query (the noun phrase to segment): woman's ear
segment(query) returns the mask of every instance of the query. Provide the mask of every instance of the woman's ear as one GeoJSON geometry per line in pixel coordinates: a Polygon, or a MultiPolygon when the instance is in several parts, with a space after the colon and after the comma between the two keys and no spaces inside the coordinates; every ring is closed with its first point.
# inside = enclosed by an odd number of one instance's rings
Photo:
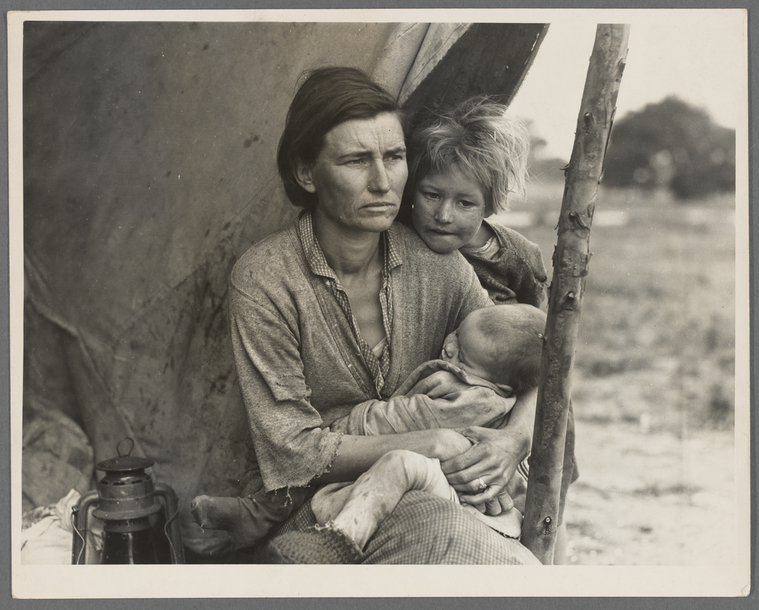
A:
{"type": "Polygon", "coordinates": [[[305,190],[310,193],[316,193],[316,188],[313,181],[313,166],[307,164],[300,160],[297,160],[295,166],[295,177],[299,185],[305,190]]]}

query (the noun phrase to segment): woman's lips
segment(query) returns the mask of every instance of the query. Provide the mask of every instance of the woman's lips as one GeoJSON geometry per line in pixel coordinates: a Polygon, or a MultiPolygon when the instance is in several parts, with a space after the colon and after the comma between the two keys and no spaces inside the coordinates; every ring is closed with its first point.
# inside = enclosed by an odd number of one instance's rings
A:
{"type": "Polygon", "coordinates": [[[373,203],[365,205],[363,209],[378,209],[383,210],[381,209],[395,208],[399,205],[394,203],[388,202],[379,202],[377,203],[373,203]]]}

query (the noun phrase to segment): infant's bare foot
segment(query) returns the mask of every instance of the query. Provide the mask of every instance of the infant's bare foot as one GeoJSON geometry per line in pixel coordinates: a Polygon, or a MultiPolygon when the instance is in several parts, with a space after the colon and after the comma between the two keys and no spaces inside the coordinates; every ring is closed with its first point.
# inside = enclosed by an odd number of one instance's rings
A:
{"type": "Polygon", "coordinates": [[[347,482],[336,483],[328,484],[319,489],[313,497],[311,501],[311,509],[319,525],[324,525],[335,519],[344,507],[347,500],[351,492],[351,483],[347,482]]]}

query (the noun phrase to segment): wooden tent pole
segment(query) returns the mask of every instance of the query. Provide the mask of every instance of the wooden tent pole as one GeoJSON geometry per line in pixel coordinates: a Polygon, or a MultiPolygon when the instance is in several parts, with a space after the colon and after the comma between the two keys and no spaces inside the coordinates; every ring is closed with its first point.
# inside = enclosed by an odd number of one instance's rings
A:
{"type": "Polygon", "coordinates": [[[599,24],[586,80],[571,159],[566,169],[565,187],[558,226],[558,240],[553,256],[553,276],[550,291],[529,476],[525,516],[522,531],[522,541],[543,564],[553,564],[568,413],[570,400],[571,374],[580,319],[581,305],[590,256],[589,246],[590,230],[620,83],[625,64],[630,25],[599,24]]]}

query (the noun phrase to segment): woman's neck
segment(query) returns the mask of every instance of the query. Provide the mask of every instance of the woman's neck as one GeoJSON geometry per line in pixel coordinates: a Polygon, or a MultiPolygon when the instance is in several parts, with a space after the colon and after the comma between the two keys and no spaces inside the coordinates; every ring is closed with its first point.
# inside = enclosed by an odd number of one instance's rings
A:
{"type": "Polygon", "coordinates": [[[337,226],[328,218],[319,212],[317,207],[312,214],[314,231],[328,264],[339,277],[363,275],[380,265],[380,234],[373,232],[357,231],[349,232],[337,226]]]}

